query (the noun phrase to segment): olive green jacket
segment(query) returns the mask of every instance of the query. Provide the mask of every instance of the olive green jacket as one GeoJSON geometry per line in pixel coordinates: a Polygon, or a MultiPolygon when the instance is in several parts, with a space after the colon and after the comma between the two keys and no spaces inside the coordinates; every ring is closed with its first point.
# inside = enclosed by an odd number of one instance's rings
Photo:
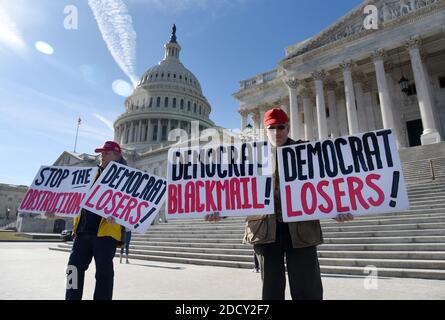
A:
{"type": "MultiPolygon", "coordinates": [[[[275,242],[276,234],[276,228],[277,220],[281,221],[282,219],[279,189],[278,170],[278,166],[275,165],[274,175],[275,185],[275,206],[276,210],[275,214],[269,215],[260,215],[250,216],[246,218],[246,225],[243,243],[250,244],[266,244],[275,242]]],[[[313,221],[308,221],[285,223],[288,225],[293,247],[296,248],[301,248],[319,245],[319,244],[323,243],[323,237],[321,227],[319,220],[315,220],[313,221]]],[[[285,145],[291,145],[305,142],[300,140],[296,142],[289,138],[285,145]]]]}

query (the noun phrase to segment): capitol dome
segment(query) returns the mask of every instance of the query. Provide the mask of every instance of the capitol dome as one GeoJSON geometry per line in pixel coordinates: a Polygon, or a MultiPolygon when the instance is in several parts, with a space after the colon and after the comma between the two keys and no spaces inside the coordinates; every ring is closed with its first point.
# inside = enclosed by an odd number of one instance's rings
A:
{"type": "Polygon", "coordinates": [[[168,134],[171,130],[179,128],[184,130],[190,135],[192,121],[199,121],[199,127],[200,131],[215,125],[209,118],[211,107],[202,92],[201,86],[194,74],[183,65],[179,58],[181,47],[176,40],[176,28],[174,25],[170,41],[165,46],[165,56],[161,62],[144,73],[132,95],[125,100],[125,113],[120,116],[114,124],[115,132],[115,140],[119,142],[124,149],[142,149],[168,142],[168,134]]]}

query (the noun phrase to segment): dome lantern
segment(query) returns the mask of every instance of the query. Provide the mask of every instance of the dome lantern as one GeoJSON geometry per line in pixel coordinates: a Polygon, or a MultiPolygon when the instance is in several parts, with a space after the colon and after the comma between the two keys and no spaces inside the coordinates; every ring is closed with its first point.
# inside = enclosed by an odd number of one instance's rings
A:
{"type": "Polygon", "coordinates": [[[179,55],[181,48],[181,46],[177,43],[176,32],[176,25],[174,24],[172,29],[172,33],[171,37],[170,42],[164,45],[165,51],[164,61],[173,60],[179,60],[179,55]]]}

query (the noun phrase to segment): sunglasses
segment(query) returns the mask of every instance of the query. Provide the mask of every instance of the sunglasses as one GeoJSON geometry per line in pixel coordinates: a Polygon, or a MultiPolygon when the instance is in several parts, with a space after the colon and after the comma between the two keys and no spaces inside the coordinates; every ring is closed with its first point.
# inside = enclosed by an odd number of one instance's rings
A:
{"type": "Polygon", "coordinates": [[[276,126],[275,126],[267,128],[267,130],[285,130],[287,127],[287,125],[278,125],[276,126]]]}

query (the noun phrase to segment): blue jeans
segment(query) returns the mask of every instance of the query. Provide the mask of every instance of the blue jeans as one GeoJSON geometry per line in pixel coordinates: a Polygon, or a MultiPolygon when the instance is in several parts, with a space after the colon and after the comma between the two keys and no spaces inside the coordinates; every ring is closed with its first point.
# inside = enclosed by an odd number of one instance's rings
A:
{"type": "Polygon", "coordinates": [[[93,257],[96,265],[96,284],[94,294],[94,300],[111,300],[113,292],[114,271],[113,266],[113,259],[115,255],[117,245],[117,241],[111,237],[97,237],[96,235],[84,234],[79,234],[75,239],[69,260],[67,272],[68,280],[73,279],[69,277],[77,274],[77,283],[66,282],[70,286],[66,291],[66,300],[82,300],[85,272],[89,266],[93,257]],[[72,272],[73,268],[76,272],[72,272]]]}

